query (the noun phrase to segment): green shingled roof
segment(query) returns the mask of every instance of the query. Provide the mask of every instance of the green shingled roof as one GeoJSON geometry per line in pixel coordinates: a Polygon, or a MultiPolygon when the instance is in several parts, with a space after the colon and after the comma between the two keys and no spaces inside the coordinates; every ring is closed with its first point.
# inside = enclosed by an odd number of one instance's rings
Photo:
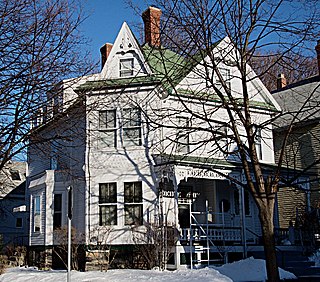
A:
{"type": "Polygon", "coordinates": [[[77,88],[77,89],[81,91],[96,90],[100,90],[110,88],[114,88],[128,86],[148,85],[149,84],[159,84],[160,80],[155,76],[153,75],[149,75],[151,76],[141,76],[126,78],[113,79],[103,80],[88,81],[82,85],[77,88]]]}
{"type": "MultiPolygon", "coordinates": [[[[170,95],[179,95],[180,97],[184,97],[198,99],[204,99],[208,101],[220,103],[221,99],[216,94],[203,92],[195,93],[195,92],[183,89],[175,88],[188,73],[206,57],[206,50],[201,50],[188,59],[168,49],[162,48],[155,48],[145,44],[141,49],[146,61],[154,74],[144,76],[130,77],[104,80],[88,81],[76,89],[81,91],[100,90],[110,88],[120,88],[128,86],[151,85],[160,84],[167,90],[170,95]]],[[[260,109],[265,109],[273,111],[277,109],[272,105],[264,102],[250,101],[250,107],[260,109]]],[[[211,46],[213,49],[220,41],[211,46]]],[[[239,99],[239,104],[242,104],[242,99],[239,99]]]]}
{"type": "Polygon", "coordinates": [[[151,47],[146,43],[142,48],[142,50],[146,60],[155,76],[161,80],[164,87],[168,89],[173,87],[178,84],[187,73],[186,70],[187,62],[185,58],[174,52],[170,50],[162,48],[155,48],[151,47]]]}

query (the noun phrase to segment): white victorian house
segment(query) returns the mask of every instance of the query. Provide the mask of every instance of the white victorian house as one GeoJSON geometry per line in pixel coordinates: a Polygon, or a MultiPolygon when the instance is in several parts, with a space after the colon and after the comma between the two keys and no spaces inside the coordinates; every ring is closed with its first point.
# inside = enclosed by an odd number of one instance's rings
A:
{"type": "MultiPolygon", "coordinates": [[[[28,192],[30,196],[30,222],[29,243],[35,260],[41,252],[47,253],[59,243],[55,232],[67,224],[67,187],[73,187],[73,213],[72,224],[78,235],[77,242],[83,245],[87,260],[102,246],[116,250],[115,261],[135,266],[136,254],[144,251],[139,246],[154,246],[149,249],[161,254],[168,267],[176,268],[184,264],[209,263],[217,259],[226,258],[228,254],[246,252],[249,247],[260,243],[260,226],[258,218],[258,211],[252,198],[248,193],[230,181],[235,178],[239,183],[245,181],[241,165],[236,155],[227,155],[217,148],[228,146],[228,151],[235,149],[235,145],[228,141],[228,115],[217,100],[212,89],[207,89],[206,82],[201,75],[204,71],[201,59],[190,64],[177,54],[160,46],[159,35],[161,10],[150,7],[144,14],[146,43],[140,46],[127,24],[123,24],[113,45],[107,44],[101,48],[103,67],[101,73],[60,83],[61,94],[52,98],[48,108],[49,122],[44,120],[34,126],[34,135],[49,140],[46,144],[29,147],[29,160],[28,192]],[[206,121],[196,116],[205,112],[210,119],[211,134],[206,121]],[[211,142],[212,132],[222,137],[211,142]]],[[[281,109],[260,81],[256,78],[249,83],[252,106],[252,116],[257,123],[263,123],[281,109]]],[[[223,78],[231,89],[241,97],[241,84],[236,66],[225,62],[234,60],[234,51],[226,38],[216,44],[212,51],[218,56],[223,53],[224,59],[218,65],[223,78]]],[[[260,159],[271,170],[274,163],[274,156],[272,130],[271,126],[262,129],[256,141],[260,159]]],[[[216,77],[216,86],[221,84],[216,77]]]]}

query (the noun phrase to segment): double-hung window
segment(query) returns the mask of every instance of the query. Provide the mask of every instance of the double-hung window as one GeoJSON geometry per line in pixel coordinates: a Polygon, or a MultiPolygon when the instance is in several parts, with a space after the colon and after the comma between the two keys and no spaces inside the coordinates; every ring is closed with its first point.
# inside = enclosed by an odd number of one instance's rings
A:
{"type": "Polygon", "coordinates": [[[120,77],[124,77],[133,76],[134,63],[134,59],[132,58],[128,58],[126,59],[120,59],[120,63],[119,67],[120,73],[120,77]]]}
{"type": "Polygon", "coordinates": [[[124,195],[125,221],[125,225],[142,225],[143,221],[143,213],[142,192],[142,182],[126,182],[128,183],[124,183],[124,195]]]}
{"type": "Polygon", "coordinates": [[[33,218],[34,232],[40,232],[41,220],[41,197],[39,196],[35,196],[33,199],[33,218]]]}
{"type": "Polygon", "coordinates": [[[114,109],[112,110],[108,110],[100,111],[99,114],[99,122],[100,138],[100,142],[102,147],[116,147],[116,131],[117,133],[116,126],[116,110],[114,109]]]}
{"type": "Polygon", "coordinates": [[[101,226],[112,225],[117,225],[117,187],[116,183],[103,183],[99,184],[99,225],[101,226]]]}
{"type": "Polygon", "coordinates": [[[54,203],[53,220],[53,228],[54,230],[62,227],[62,194],[54,194],[54,203]]]}
{"type": "Polygon", "coordinates": [[[124,147],[135,146],[140,146],[141,144],[141,112],[139,108],[130,108],[128,109],[123,109],[122,112],[122,137],[123,145],[124,147]]]}
{"type": "Polygon", "coordinates": [[[190,140],[189,135],[189,131],[188,126],[189,128],[189,122],[188,118],[184,117],[178,117],[177,139],[176,151],[179,153],[188,153],[190,152],[190,148],[189,144],[190,140]]]}

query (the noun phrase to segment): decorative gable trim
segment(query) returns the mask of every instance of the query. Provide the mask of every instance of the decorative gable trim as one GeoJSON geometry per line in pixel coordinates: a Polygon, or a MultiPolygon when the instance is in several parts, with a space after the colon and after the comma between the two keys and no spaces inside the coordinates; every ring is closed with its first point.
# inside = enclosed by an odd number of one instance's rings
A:
{"type": "Polygon", "coordinates": [[[102,70],[100,75],[100,79],[116,79],[121,77],[120,60],[124,60],[125,67],[129,67],[131,66],[128,62],[128,60],[132,60],[132,72],[126,72],[124,76],[131,77],[140,76],[144,76],[152,74],[152,72],[144,57],[139,45],[137,41],[126,22],[124,22],[113,45],[112,49],[102,70]]]}

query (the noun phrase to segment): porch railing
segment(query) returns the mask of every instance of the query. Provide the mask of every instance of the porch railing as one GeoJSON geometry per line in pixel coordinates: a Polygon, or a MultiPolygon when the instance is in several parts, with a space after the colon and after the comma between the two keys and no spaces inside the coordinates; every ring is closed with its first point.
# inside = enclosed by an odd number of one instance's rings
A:
{"type": "Polygon", "coordinates": [[[220,241],[237,242],[241,242],[241,229],[240,227],[210,228],[209,229],[204,231],[203,229],[196,227],[195,227],[191,230],[191,232],[189,228],[182,228],[180,232],[180,240],[183,241],[189,241],[192,236],[192,241],[197,241],[206,240],[208,239],[214,241],[220,241]]]}

